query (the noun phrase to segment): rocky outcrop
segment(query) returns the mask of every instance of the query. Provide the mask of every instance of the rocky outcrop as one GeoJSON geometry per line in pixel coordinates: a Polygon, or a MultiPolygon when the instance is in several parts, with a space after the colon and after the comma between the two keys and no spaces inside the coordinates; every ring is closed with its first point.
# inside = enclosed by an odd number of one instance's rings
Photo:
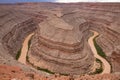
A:
{"type": "MultiPolygon", "coordinates": [[[[81,9],[77,8],[75,9],[71,12],[66,9],[62,12],[66,13],[62,16],[62,19],[64,19],[64,21],[72,25],[73,26],[77,26],[75,27],[79,26],[80,28],[80,30],[88,28],[89,30],[93,30],[99,32],[100,36],[96,38],[96,40],[98,44],[103,50],[105,52],[110,63],[112,63],[112,66],[114,66],[114,63],[116,63],[116,61],[110,61],[110,58],[114,56],[112,54],[114,50],[115,52],[116,50],[117,54],[119,54],[120,46],[120,29],[119,25],[120,26],[119,22],[120,20],[120,16],[117,15],[120,15],[119,10],[116,8],[115,7],[113,11],[110,11],[106,8],[102,9],[101,7],[103,7],[99,5],[99,7],[96,6],[96,8],[90,8],[90,10],[87,6],[86,8],[82,7],[85,9],[79,8],[81,9]]],[[[111,68],[113,68],[113,72],[115,72],[120,69],[115,70],[117,69],[114,67],[111,68]]],[[[119,63],[117,63],[116,66],[119,66],[119,63]]],[[[94,7],[95,7],[95,5],[91,6],[94,7]]],[[[119,7],[120,7],[120,6],[116,6],[119,7]]]]}
{"type": "Polygon", "coordinates": [[[25,37],[36,29],[37,24],[35,24],[32,18],[32,17],[27,16],[23,14],[18,11],[13,11],[15,10],[11,11],[7,10],[8,11],[2,10],[0,10],[1,14],[0,12],[0,25],[1,25],[0,29],[1,27],[0,31],[1,35],[0,36],[1,42],[4,48],[8,51],[9,51],[9,55],[10,53],[14,58],[16,55],[18,50],[21,48],[22,44],[23,41],[25,37]]]}
{"type": "Polygon", "coordinates": [[[93,4],[95,3],[83,3],[69,4],[37,3],[23,3],[25,4],[20,3],[22,4],[4,5],[0,5],[0,63],[3,64],[18,65],[19,63],[18,62],[14,60],[15,56],[20,48],[25,37],[30,33],[35,31],[35,34],[32,40],[31,46],[29,50],[29,61],[36,66],[40,66],[39,67],[48,69],[54,72],[71,74],[75,74],[88,73],[93,64],[94,58],[91,51],[87,41],[90,36],[92,35],[89,31],[89,30],[93,30],[99,32],[100,36],[96,38],[96,40],[98,44],[103,50],[106,54],[108,59],[112,65],[113,72],[119,72],[119,65],[120,37],[120,23],[119,25],[120,19],[120,4],[118,3],[111,3],[105,4],[99,3],[93,4]]]}
{"type": "Polygon", "coordinates": [[[3,44],[8,50],[11,55],[15,57],[16,54],[19,49],[21,48],[22,44],[19,43],[22,43],[25,37],[36,29],[36,24],[34,24],[32,19],[28,19],[30,20],[26,20],[26,21],[15,25],[14,28],[12,28],[10,32],[9,32],[2,38],[2,42],[3,44]]]}
{"type": "Polygon", "coordinates": [[[85,36],[88,31],[84,31],[87,29],[80,30],[79,27],[75,27],[68,24],[61,19],[56,17],[57,16],[50,16],[43,22],[39,24],[39,27],[35,33],[35,35],[32,41],[31,47],[29,53],[28,52],[29,62],[36,66],[40,67],[41,68],[47,69],[51,71],[56,73],[67,74],[80,74],[89,72],[93,64],[93,59],[94,61],[93,55],[90,49],[89,50],[89,45],[87,44],[87,40],[85,37],[85,36]]]}
{"type": "Polygon", "coordinates": [[[97,75],[90,75],[92,76],[88,75],[84,75],[76,77],[72,76],[63,76],[58,74],[47,77],[46,77],[42,75],[40,75],[36,73],[26,72],[24,71],[20,68],[16,66],[1,65],[0,66],[0,76],[1,80],[14,80],[18,79],[19,80],[19,79],[28,80],[97,80],[95,79],[100,80],[104,80],[102,79],[107,80],[119,80],[120,79],[120,75],[119,74],[115,75],[116,74],[111,74],[97,75]]]}
{"type": "MultiPolygon", "coordinates": [[[[28,15],[27,15],[24,13],[18,10],[16,12],[16,10],[12,8],[7,5],[3,7],[3,6],[0,5],[0,64],[16,65],[20,66],[23,70],[30,71],[36,71],[36,70],[32,68],[25,65],[23,65],[16,61],[15,58],[17,54],[17,53],[22,46],[22,44],[24,40],[25,37],[29,34],[36,30],[37,26],[37,22],[35,22],[35,17],[28,15]]],[[[40,18],[41,17],[37,18],[38,21],[38,18],[40,23],[40,18]]]]}

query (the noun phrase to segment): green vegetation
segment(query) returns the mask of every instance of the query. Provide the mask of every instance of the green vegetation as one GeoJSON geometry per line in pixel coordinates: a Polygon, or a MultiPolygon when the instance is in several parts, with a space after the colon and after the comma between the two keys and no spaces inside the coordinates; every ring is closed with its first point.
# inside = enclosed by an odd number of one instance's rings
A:
{"type": "MultiPolygon", "coordinates": [[[[111,72],[112,72],[112,66],[109,61],[106,59],[106,54],[103,52],[102,48],[97,44],[96,39],[99,35],[97,36],[93,39],[94,45],[97,51],[97,52],[101,57],[105,58],[109,63],[111,67],[111,72]]],[[[102,72],[103,70],[102,68],[101,69],[98,69],[96,70],[96,73],[102,72]]],[[[96,62],[100,62],[101,65],[103,64],[102,63],[99,59],[96,59],[96,62]]],[[[101,67],[102,67],[102,66],[101,67]]]]}
{"type": "Polygon", "coordinates": [[[112,66],[113,65],[109,62],[111,69],[111,74],[113,71],[112,66]]]}
{"type": "Polygon", "coordinates": [[[60,75],[69,76],[69,74],[61,73],[60,74],[60,75]]]}
{"type": "Polygon", "coordinates": [[[96,62],[99,63],[103,64],[102,63],[98,58],[97,58],[96,57],[96,62]]]}
{"type": "MultiPolygon", "coordinates": [[[[22,49],[21,47],[17,53],[16,58],[16,60],[18,60],[21,54],[21,49],[22,49]]],[[[31,38],[28,42],[28,50],[29,50],[31,43],[31,38]]],[[[26,56],[27,61],[28,60],[28,56],[26,56]]]]}
{"type": "Polygon", "coordinates": [[[29,58],[27,54],[26,59],[26,61],[29,62],[29,58]]]}
{"type": "MultiPolygon", "coordinates": [[[[55,73],[47,69],[42,68],[38,67],[31,63],[30,64],[29,58],[30,57],[26,56],[26,61],[31,65],[38,70],[40,70],[47,73],[51,74],[55,74],[55,73]]],[[[69,74],[60,73],[60,75],[68,76],[69,74]]]]}
{"type": "MultiPolygon", "coordinates": [[[[51,70],[40,68],[41,67],[37,67],[37,70],[40,70],[46,72],[50,74],[54,74],[56,73],[49,71],[51,70]]],[[[60,73],[60,75],[68,76],[69,74],[60,73]]]]}
{"type": "Polygon", "coordinates": [[[17,53],[16,58],[16,60],[18,60],[21,54],[21,47],[17,53]]]}
{"type": "Polygon", "coordinates": [[[100,68],[98,69],[96,69],[95,74],[98,74],[103,72],[102,62],[98,59],[96,57],[96,62],[99,63],[100,63],[100,68]]]}
{"type": "Polygon", "coordinates": [[[91,75],[98,74],[102,73],[103,71],[102,62],[98,59],[96,57],[96,62],[100,64],[100,68],[98,70],[98,68],[94,71],[96,72],[90,73],[91,75]]]}
{"type": "MultiPolygon", "coordinates": [[[[97,44],[96,39],[99,35],[97,36],[93,39],[94,45],[97,51],[98,55],[99,55],[104,58],[106,59],[106,56],[101,47],[97,44]]],[[[95,69],[97,70],[93,73],[91,74],[99,74],[103,72],[102,62],[98,59],[96,57],[96,62],[99,63],[100,63],[100,68],[99,69],[95,69]]]]}
{"type": "Polygon", "coordinates": [[[101,68],[97,69],[96,68],[95,74],[97,74],[102,73],[103,69],[101,68]]]}
{"type": "Polygon", "coordinates": [[[29,50],[31,43],[31,38],[28,42],[28,50],[29,50]]]}
{"type": "Polygon", "coordinates": [[[98,36],[96,36],[93,40],[95,48],[96,48],[98,54],[102,57],[106,59],[106,56],[101,47],[97,44],[96,39],[98,36]]]}
{"type": "MultiPolygon", "coordinates": [[[[31,43],[32,36],[28,42],[28,51],[29,51],[31,43]]],[[[26,56],[26,61],[29,62],[28,52],[26,56]]]]}
{"type": "Polygon", "coordinates": [[[38,67],[37,67],[37,69],[48,73],[53,74],[55,73],[48,70],[49,69],[45,69],[38,67]]]}

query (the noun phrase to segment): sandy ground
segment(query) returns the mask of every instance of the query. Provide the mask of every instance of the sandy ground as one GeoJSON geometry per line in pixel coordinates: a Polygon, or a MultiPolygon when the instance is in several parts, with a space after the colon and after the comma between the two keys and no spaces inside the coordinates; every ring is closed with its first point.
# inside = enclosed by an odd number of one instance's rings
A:
{"type": "Polygon", "coordinates": [[[89,38],[88,42],[90,46],[92,51],[93,51],[94,57],[100,59],[102,61],[104,69],[102,73],[100,74],[110,73],[111,69],[111,66],[110,65],[105,59],[98,55],[96,49],[94,45],[93,39],[98,35],[99,35],[97,32],[93,31],[91,31],[95,34],[93,36],[89,38]]]}
{"type": "Polygon", "coordinates": [[[26,64],[26,59],[28,48],[28,42],[33,35],[35,34],[33,33],[32,33],[26,37],[22,45],[21,54],[18,60],[20,62],[24,64],[26,64]]]}
{"type": "MultiPolygon", "coordinates": [[[[111,67],[110,65],[105,59],[98,55],[96,49],[94,45],[93,39],[98,35],[99,35],[97,32],[93,31],[91,31],[95,34],[93,36],[89,38],[88,42],[90,46],[92,51],[93,51],[94,57],[100,59],[102,62],[104,66],[103,65],[104,69],[103,72],[100,74],[110,73],[111,67]]],[[[21,52],[20,59],[19,57],[18,61],[24,64],[26,64],[26,59],[28,48],[28,42],[32,36],[33,35],[35,34],[33,33],[32,33],[26,37],[23,43],[23,46],[21,52]]]]}

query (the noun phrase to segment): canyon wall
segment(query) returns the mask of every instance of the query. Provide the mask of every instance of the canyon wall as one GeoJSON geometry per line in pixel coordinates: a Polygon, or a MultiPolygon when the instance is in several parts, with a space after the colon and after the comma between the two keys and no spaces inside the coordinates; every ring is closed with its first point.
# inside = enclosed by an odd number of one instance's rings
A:
{"type": "Polygon", "coordinates": [[[82,30],[79,29],[79,27],[75,27],[68,24],[61,19],[56,17],[57,16],[51,15],[45,20],[39,24],[39,27],[35,33],[35,34],[32,41],[31,47],[28,54],[29,60],[29,62],[35,66],[45,69],[47,69],[51,71],[56,73],[67,74],[81,74],[90,72],[92,65],[93,67],[94,58],[89,46],[87,42],[87,38],[85,37],[89,36],[87,34],[88,32],[86,28],[82,30]]]}
{"type": "Polygon", "coordinates": [[[1,35],[0,36],[1,42],[4,48],[8,51],[9,51],[9,55],[10,53],[14,58],[16,55],[18,50],[22,47],[22,43],[25,37],[32,32],[35,31],[37,24],[35,24],[32,18],[32,17],[25,15],[18,11],[14,10],[10,11],[12,10],[1,9],[0,12],[0,31],[1,35]]]}
{"type": "MultiPolygon", "coordinates": [[[[35,32],[35,35],[33,36],[31,46],[28,54],[30,63],[34,64],[34,65],[39,67],[48,69],[54,72],[60,73],[59,72],[67,74],[76,74],[87,73],[90,71],[93,64],[94,58],[87,41],[90,36],[92,36],[92,33],[88,30],[93,30],[99,32],[100,36],[96,38],[96,40],[98,44],[103,50],[107,56],[107,60],[111,63],[113,72],[120,72],[119,66],[120,66],[119,60],[120,52],[120,23],[119,25],[120,19],[120,5],[119,3],[115,3],[111,4],[111,3],[106,4],[96,3],[98,4],[90,3],[79,3],[73,4],[43,3],[20,3],[22,4],[0,5],[0,59],[0,63],[4,63],[6,60],[7,64],[11,64],[9,62],[11,59],[15,61],[15,57],[17,53],[18,50],[22,47],[22,43],[25,37],[30,33],[35,32]]],[[[14,62],[17,64],[19,64],[18,62],[14,62]]],[[[12,65],[14,65],[13,61],[12,65]]]]}
{"type": "MultiPolygon", "coordinates": [[[[110,11],[109,10],[109,9],[98,8],[90,9],[86,8],[86,9],[77,8],[75,9],[70,10],[73,11],[71,13],[69,9],[67,12],[67,8],[66,10],[65,8],[63,12],[65,13],[62,17],[65,21],[73,26],[74,26],[78,27],[79,25],[80,30],[88,28],[89,30],[93,30],[99,32],[100,36],[96,38],[97,43],[102,49],[105,52],[107,60],[109,61],[112,67],[112,71],[115,72],[119,72],[119,66],[120,64],[118,63],[120,60],[118,58],[120,49],[120,29],[119,25],[120,26],[119,22],[120,20],[120,16],[117,15],[120,15],[119,10],[118,11],[115,7],[114,9],[116,10],[110,11]],[[116,56],[117,54],[118,56],[116,56]],[[116,57],[117,59],[115,59],[116,57]]],[[[88,35],[90,33],[89,31],[88,35]]]]}
{"type": "Polygon", "coordinates": [[[35,71],[39,73],[38,71],[26,65],[24,65],[20,63],[15,59],[16,55],[18,55],[18,52],[22,46],[22,44],[26,36],[31,33],[35,31],[37,27],[37,25],[34,19],[35,19],[35,17],[27,15],[24,13],[18,10],[16,10],[12,8],[7,5],[3,7],[3,6],[0,5],[0,64],[15,65],[21,67],[23,70],[28,71],[33,71],[33,72],[35,71]]]}

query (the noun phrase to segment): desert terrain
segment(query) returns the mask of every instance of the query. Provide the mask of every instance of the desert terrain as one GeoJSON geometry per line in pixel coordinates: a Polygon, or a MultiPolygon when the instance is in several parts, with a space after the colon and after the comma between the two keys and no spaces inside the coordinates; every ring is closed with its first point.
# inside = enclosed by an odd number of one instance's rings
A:
{"type": "Polygon", "coordinates": [[[115,80],[119,80],[120,78],[120,22],[120,3],[66,3],[68,4],[60,3],[17,3],[15,4],[0,4],[0,79],[3,80],[61,80],[115,80]]]}

